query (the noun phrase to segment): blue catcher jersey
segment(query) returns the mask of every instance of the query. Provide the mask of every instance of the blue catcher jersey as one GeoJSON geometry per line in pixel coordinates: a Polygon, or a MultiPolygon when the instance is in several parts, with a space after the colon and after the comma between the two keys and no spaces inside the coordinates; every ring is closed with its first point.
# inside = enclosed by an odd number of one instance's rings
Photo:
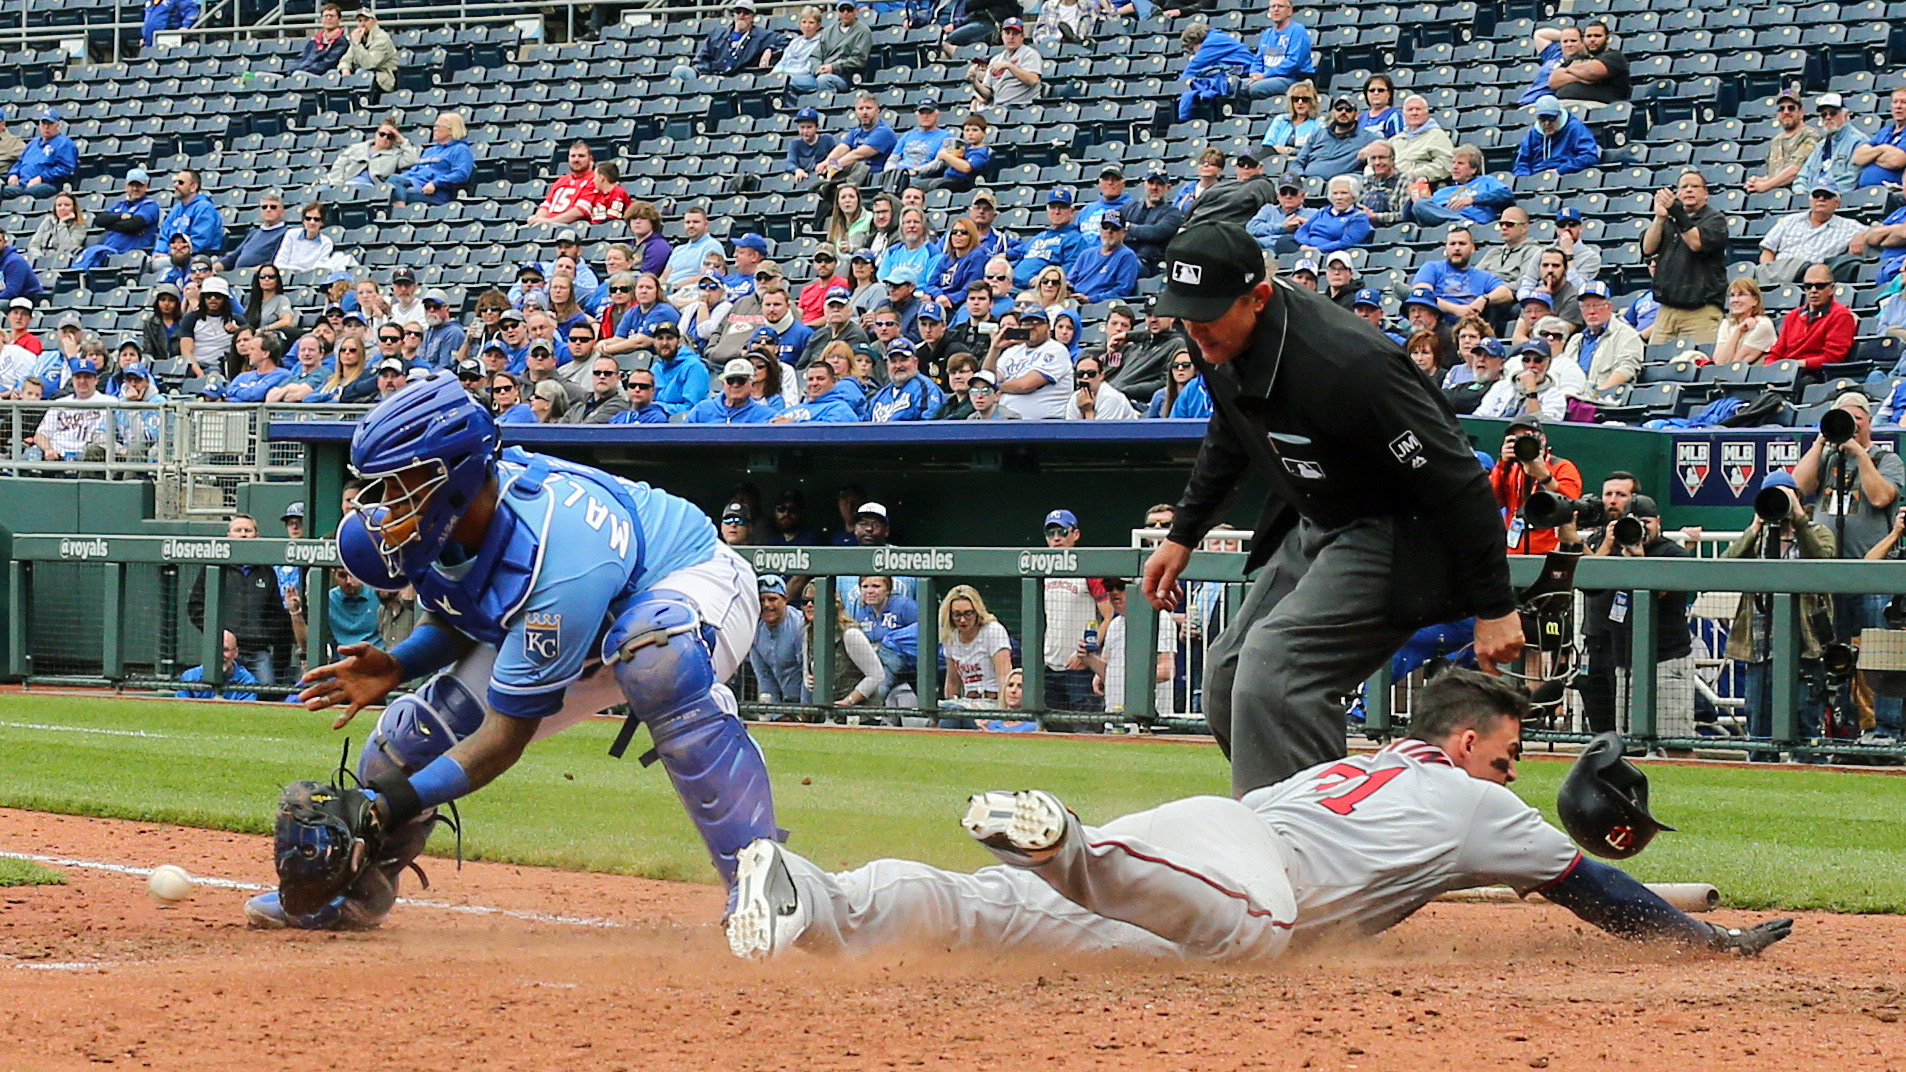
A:
{"type": "Polygon", "coordinates": [[[498,464],[499,506],[483,544],[471,557],[452,562],[456,548],[412,580],[422,606],[441,615],[457,630],[498,650],[488,700],[497,711],[519,717],[543,717],[559,709],[561,691],[580,677],[597,652],[600,637],[631,595],[648,589],[667,574],[707,561],[714,555],[719,541],[713,522],[691,503],[645,484],[625,481],[589,467],[511,448],[498,464]]]}

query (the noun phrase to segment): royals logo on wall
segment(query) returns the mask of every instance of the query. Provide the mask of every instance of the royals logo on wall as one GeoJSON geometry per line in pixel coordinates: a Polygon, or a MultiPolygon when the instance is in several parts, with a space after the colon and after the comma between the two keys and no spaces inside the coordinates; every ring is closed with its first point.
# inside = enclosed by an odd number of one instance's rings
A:
{"type": "Polygon", "coordinates": [[[1711,470],[1710,463],[1710,443],[1706,440],[1676,442],[1675,449],[1675,472],[1687,496],[1691,498],[1697,495],[1706,482],[1711,470]]]}

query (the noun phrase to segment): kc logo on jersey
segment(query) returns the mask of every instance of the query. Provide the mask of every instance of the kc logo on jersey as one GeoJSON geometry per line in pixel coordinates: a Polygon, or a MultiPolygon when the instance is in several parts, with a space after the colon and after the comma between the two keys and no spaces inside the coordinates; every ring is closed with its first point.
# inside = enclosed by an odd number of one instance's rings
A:
{"type": "Polygon", "coordinates": [[[561,614],[530,614],[526,615],[524,637],[525,651],[530,658],[546,663],[554,663],[560,656],[560,638],[561,614]]]}

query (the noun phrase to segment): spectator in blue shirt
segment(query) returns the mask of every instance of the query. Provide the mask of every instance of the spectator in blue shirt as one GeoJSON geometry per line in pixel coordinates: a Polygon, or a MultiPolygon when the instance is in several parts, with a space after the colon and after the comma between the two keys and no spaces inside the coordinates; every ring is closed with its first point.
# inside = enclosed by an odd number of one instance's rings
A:
{"type": "Polygon", "coordinates": [[[856,125],[845,133],[815,170],[819,183],[815,186],[817,210],[814,216],[816,227],[824,226],[833,207],[836,188],[844,184],[867,186],[871,176],[883,169],[898,140],[894,132],[882,119],[878,99],[863,91],[854,102],[856,125]]]}
{"type": "Polygon", "coordinates": [[[247,361],[247,368],[225,385],[219,397],[232,402],[265,402],[271,390],[289,383],[294,375],[281,366],[281,345],[275,332],[258,332],[246,327],[240,330],[234,342],[235,351],[247,361]]]}
{"type": "Polygon", "coordinates": [[[670,415],[666,407],[656,401],[656,379],[654,373],[647,369],[637,369],[626,374],[624,384],[629,401],[629,408],[617,414],[609,420],[611,424],[640,424],[669,423],[670,415]]]}
{"type": "Polygon", "coordinates": [[[196,0],[147,0],[143,13],[141,38],[143,47],[153,46],[156,33],[191,28],[199,17],[200,7],[196,0]]]}
{"type": "Polygon", "coordinates": [[[1100,214],[1114,210],[1124,210],[1134,202],[1134,196],[1126,191],[1126,180],[1120,167],[1116,165],[1109,165],[1102,169],[1098,179],[1099,199],[1081,207],[1076,217],[1079,230],[1088,236],[1086,245],[1090,245],[1090,237],[1097,228],[1096,221],[1100,214]]]}
{"type": "Polygon", "coordinates": [[[836,423],[860,421],[860,415],[850,395],[841,388],[838,374],[826,360],[816,360],[807,367],[804,373],[806,392],[804,400],[774,416],[771,423],[798,423],[817,422],[836,423]]]}
{"type": "Polygon", "coordinates": [[[365,644],[376,646],[379,639],[378,624],[379,601],[362,583],[345,569],[339,568],[333,571],[333,587],[327,597],[328,619],[332,651],[350,644],[365,644]]]}
{"type": "Polygon", "coordinates": [[[795,114],[796,136],[789,139],[784,158],[784,172],[791,174],[797,182],[804,181],[818,170],[820,163],[831,154],[837,143],[835,136],[820,132],[820,114],[814,107],[804,107],[795,114]]]}
{"type": "Polygon", "coordinates": [[[1089,240],[1075,222],[1076,210],[1071,189],[1054,187],[1048,194],[1046,200],[1047,229],[1027,240],[1021,248],[1023,253],[1014,270],[1014,283],[1021,288],[1030,286],[1034,277],[1043,269],[1054,264],[1064,267],[1072,263],[1088,244],[1089,240]]]}
{"type": "Polygon", "coordinates": [[[1466,225],[1449,227],[1445,240],[1445,258],[1426,262],[1414,276],[1413,286],[1430,288],[1447,323],[1452,323],[1466,316],[1482,316],[1488,304],[1513,302],[1515,296],[1508,284],[1489,273],[1473,267],[1471,263],[1476,248],[1472,234],[1466,225]]]}
{"type": "Polygon", "coordinates": [[[749,652],[749,664],[755,675],[761,703],[808,703],[810,698],[805,666],[806,620],[801,611],[788,606],[786,580],[777,575],[762,575],[758,580],[760,611],[755,641],[749,652]]]}
{"type": "Polygon", "coordinates": [[[1842,190],[1857,188],[1861,167],[1853,163],[1853,156],[1866,144],[1858,129],[1852,126],[1841,95],[1837,93],[1823,93],[1816,99],[1816,109],[1821,122],[1822,136],[1810,152],[1791,186],[1797,190],[1810,190],[1817,187],[1827,187],[1842,190]]]}
{"type": "Polygon", "coordinates": [[[1570,174],[1595,166],[1600,160],[1600,149],[1593,132],[1584,124],[1561,108],[1559,99],[1545,95],[1534,103],[1536,122],[1525,134],[1518,148],[1512,173],[1519,177],[1547,171],[1570,174]]]}
{"type": "Polygon", "coordinates": [[[927,377],[919,374],[919,361],[913,344],[904,337],[888,342],[885,357],[889,380],[868,400],[865,417],[870,421],[878,423],[925,420],[938,410],[944,399],[943,391],[927,377]]]}
{"type": "Polygon", "coordinates": [[[1374,231],[1370,220],[1357,204],[1362,194],[1361,180],[1353,175],[1338,175],[1327,183],[1328,207],[1315,213],[1300,226],[1294,236],[1297,245],[1328,253],[1356,247],[1368,241],[1374,231]]]}
{"type": "MultiPolygon", "coordinates": [[[[254,701],[259,698],[255,692],[237,690],[236,686],[259,684],[258,679],[248,668],[238,663],[239,648],[236,636],[229,630],[225,630],[222,639],[224,678],[224,691],[216,694],[208,689],[181,689],[175,693],[175,698],[200,699],[221,698],[231,700],[254,701]]],[[[182,682],[200,682],[204,681],[205,667],[201,665],[189,668],[179,675],[182,682]]]]}
{"type": "Polygon", "coordinates": [[[1455,148],[1451,165],[1452,182],[1439,188],[1429,197],[1413,200],[1405,211],[1405,219],[1422,226],[1434,226],[1464,220],[1480,223],[1492,223],[1502,210],[1515,201],[1514,191],[1500,181],[1483,173],[1484,159],[1481,150],[1471,144],[1455,148]]]}
{"type": "Polygon", "coordinates": [[[703,400],[688,411],[682,423],[697,424],[743,424],[764,423],[774,418],[775,410],[753,396],[752,387],[755,371],[753,363],[745,357],[737,357],[727,362],[722,371],[720,395],[703,400]]]}
{"type": "Polygon", "coordinates": [[[1180,94],[1175,117],[1181,122],[1190,120],[1199,102],[1229,98],[1239,90],[1241,78],[1260,69],[1259,57],[1234,36],[1202,22],[1194,22],[1182,31],[1180,37],[1181,50],[1190,57],[1183,73],[1186,89],[1180,94]]]}
{"type": "Polygon", "coordinates": [[[1311,35],[1306,27],[1294,20],[1292,0],[1270,0],[1268,9],[1273,25],[1263,31],[1251,71],[1246,77],[1245,95],[1253,99],[1266,99],[1287,91],[1292,85],[1313,75],[1316,69],[1312,53],[1311,35]]]}
{"type": "Polygon", "coordinates": [[[1540,97],[1553,95],[1549,85],[1550,75],[1565,57],[1560,43],[1561,33],[1560,28],[1536,28],[1530,40],[1536,55],[1538,66],[1529,85],[1523,91],[1517,101],[1518,106],[1535,103],[1540,97]]]}
{"type": "Polygon", "coordinates": [[[1275,200],[1261,206],[1245,224],[1247,232],[1266,250],[1287,254],[1296,251],[1295,233],[1313,213],[1305,208],[1302,186],[1294,176],[1287,174],[1276,182],[1275,200]]]}
{"type": "Polygon", "coordinates": [[[709,373],[706,365],[694,351],[683,348],[679,325],[665,321],[652,328],[655,356],[649,368],[655,377],[655,401],[663,406],[671,416],[691,409],[709,396],[709,373]]]}
{"type": "Polygon", "coordinates": [[[926,99],[916,107],[916,127],[898,137],[878,180],[886,189],[898,193],[925,176],[930,165],[934,164],[941,149],[953,134],[951,130],[939,126],[939,108],[934,100],[926,99]]]}
{"type": "Polygon", "coordinates": [[[991,127],[984,116],[974,113],[966,116],[962,122],[960,138],[949,137],[936,154],[936,160],[927,170],[932,177],[913,183],[925,189],[945,189],[958,192],[971,190],[976,182],[984,176],[991,166],[994,151],[984,143],[991,127]]]}
{"type": "Polygon", "coordinates": [[[174,178],[175,202],[155,232],[153,246],[155,264],[162,267],[170,257],[172,236],[183,234],[191,241],[191,253],[214,258],[224,249],[225,228],[221,215],[209,196],[202,193],[200,174],[197,169],[181,169],[174,178]]]}
{"type": "Polygon", "coordinates": [[[1853,152],[1851,162],[1860,169],[1857,182],[1860,187],[1890,184],[1899,185],[1906,174],[1906,86],[1893,90],[1890,97],[1891,126],[1882,126],[1868,142],[1853,152]]]}
{"type": "Polygon", "coordinates": [[[5,231],[0,230],[0,304],[8,303],[17,298],[28,298],[36,303],[46,294],[46,289],[22,250],[11,244],[10,237],[5,231]]]}
{"type": "Polygon", "coordinates": [[[94,215],[93,224],[106,231],[100,240],[84,249],[71,266],[78,271],[97,267],[116,254],[151,247],[154,228],[158,225],[161,213],[159,203],[149,195],[149,174],[144,168],[132,168],[125,174],[125,196],[105,211],[94,215]]]}
{"type": "MultiPolygon", "coordinates": [[[[424,293],[422,300],[425,311],[425,335],[418,352],[419,360],[428,367],[435,369],[450,369],[457,353],[464,345],[467,335],[466,329],[452,314],[446,292],[439,288],[432,288],[424,293]]],[[[593,327],[581,325],[571,329],[573,346],[573,332],[586,329],[593,340],[593,327]]]]}
{"type": "Polygon", "coordinates": [[[442,111],[433,122],[433,143],[425,148],[416,164],[391,179],[393,199],[399,203],[418,201],[430,204],[443,204],[453,199],[474,175],[474,155],[467,141],[465,122],[459,113],[442,111]]]}
{"type": "Polygon", "coordinates": [[[306,43],[297,62],[289,69],[289,73],[327,74],[336,69],[348,51],[351,43],[348,35],[341,26],[341,10],[336,3],[325,3],[320,10],[319,23],[306,43]]]}
{"type": "Polygon", "coordinates": [[[1083,302],[1092,303],[1135,294],[1141,265],[1136,254],[1125,245],[1126,227],[1121,210],[1111,210],[1098,215],[1101,244],[1083,251],[1066,272],[1072,290],[1083,302]]]}
{"type": "Polygon", "coordinates": [[[77,171],[78,153],[75,143],[62,132],[63,126],[59,111],[49,108],[42,111],[38,118],[38,135],[29,142],[7,177],[4,190],[0,195],[9,198],[26,195],[38,198],[47,198],[57,194],[77,171]]]}

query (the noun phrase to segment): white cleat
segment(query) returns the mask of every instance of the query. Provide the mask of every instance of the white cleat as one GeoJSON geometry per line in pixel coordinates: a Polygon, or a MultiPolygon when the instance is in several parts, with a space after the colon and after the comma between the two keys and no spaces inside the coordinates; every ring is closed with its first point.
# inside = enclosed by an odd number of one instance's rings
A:
{"type": "Polygon", "coordinates": [[[763,837],[750,843],[737,854],[735,908],[724,924],[731,952],[737,957],[751,960],[768,959],[782,954],[805,929],[810,917],[799,897],[779,843],[763,837]]]}
{"type": "Polygon", "coordinates": [[[1025,857],[1035,863],[1042,862],[1052,856],[1063,841],[1066,833],[1067,809],[1050,793],[1042,790],[1008,791],[995,790],[976,794],[969,798],[969,807],[962,824],[972,837],[992,849],[1025,857]]]}

